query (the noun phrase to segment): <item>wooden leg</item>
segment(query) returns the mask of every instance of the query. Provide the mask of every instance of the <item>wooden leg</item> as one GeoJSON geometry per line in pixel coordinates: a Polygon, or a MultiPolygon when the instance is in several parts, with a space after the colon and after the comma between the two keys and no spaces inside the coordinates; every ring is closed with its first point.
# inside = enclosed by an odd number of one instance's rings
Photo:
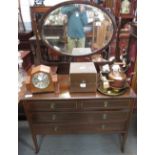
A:
{"type": "Polygon", "coordinates": [[[35,148],[35,152],[38,153],[39,151],[39,147],[37,142],[37,138],[36,135],[32,134],[32,137],[35,148]]]}
{"type": "Polygon", "coordinates": [[[125,145],[127,138],[127,133],[123,133],[122,135],[121,133],[121,150],[123,154],[125,150],[125,145]]]}

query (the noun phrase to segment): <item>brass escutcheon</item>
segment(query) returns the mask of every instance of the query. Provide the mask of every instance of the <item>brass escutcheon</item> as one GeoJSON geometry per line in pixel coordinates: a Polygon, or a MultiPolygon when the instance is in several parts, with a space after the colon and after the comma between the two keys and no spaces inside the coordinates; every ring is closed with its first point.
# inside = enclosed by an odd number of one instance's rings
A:
{"type": "Polygon", "coordinates": [[[107,114],[103,114],[102,117],[103,120],[107,119],[107,114]]]}
{"type": "Polygon", "coordinates": [[[51,109],[54,109],[55,107],[55,103],[52,103],[50,106],[51,109]]]}
{"type": "Polygon", "coordinates": [[[58,128],[59,127],[54,127],[54,131],[57,132],[58,128]]]}
{"type": "Polygon", "coordinates": [[[103,125],[100,127],[104,130],[105,129],[105,125],[103,125]]]}
{"type": "Polygon", "coordinates": [[[53,121],[56,120],[56,115],[54,114],[53,113],[52,118],[53,121]]]}
{"type": "Polygon", "coordinates": [[[108,101],[104,101],[104,107],[107,107],[108,105],[108,101]]]}

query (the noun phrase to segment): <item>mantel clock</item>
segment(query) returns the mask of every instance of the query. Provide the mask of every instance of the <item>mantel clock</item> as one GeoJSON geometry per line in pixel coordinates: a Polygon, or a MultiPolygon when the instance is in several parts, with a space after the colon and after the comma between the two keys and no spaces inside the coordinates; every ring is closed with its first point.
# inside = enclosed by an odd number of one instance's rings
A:
{"type": "Polygon", "coordinates": [[[37,66],[33,68],[32,69],[31,74],[28,78],[27,76],[26,84],[27,90],[28,90],[32,93],[50,92],[53,92],[54,91],[54,87],[52,79],[52,75],[51,68],[47,66],[43,65],[38,65],[40,66],[37,66]]]}

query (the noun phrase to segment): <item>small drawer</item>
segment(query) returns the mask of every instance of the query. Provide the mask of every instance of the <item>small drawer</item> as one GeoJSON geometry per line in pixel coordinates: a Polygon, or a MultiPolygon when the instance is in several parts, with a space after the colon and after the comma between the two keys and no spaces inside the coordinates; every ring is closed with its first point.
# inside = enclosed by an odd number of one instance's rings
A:
{"type": "Polygon", "coordinates": [[[81,101],[82,106],[81,104],[83,110],[97,110],[112,109],[119,109],[130,108],[130,100],[126,99],[127,100],[123,99],[125,100],[114,99],[116,100],[110,100],[106,99],[108,100],[87,100],[83,101],[85,100],[81,101]]]}
{"type": "Polygon", "coordinates": [[[58,113],[50,112],[32,112],[31,115],[30,114],[33,123],[40,123],[61,122],[65,122],[82,123],[86,123],[103,122],[115,122],[126,121],[128,119],[129,113],[127,112],[108,111],[107,111],[103,112],[85,112],[81,113],[75,112],[77,113],[68,112],[64,113],[56,112],[58,113]]]}
{"type": "Polygon", "coordinates": [[[129,112],[124,111],[126,112],[111,111],[105,111],[101,113],[99,113],[97,114],[94,121],[96,120],[97,121],[98,120],[104,122],[126,122],[124,121],[128,120],[129,114],[129,112]]]}
{"type": "Polygon", "coordinates": [[[30,108],[27,110],[32,111],[41,111],[39,112],[44,111],[74,111],[76,108],[76,101],[63,100],[59,101],[58,100],[54,101],[54,100],[52,101],[32,101],[31,104],[30,102],[28,107],[30,108]]]}
{"type": "Polygon", "coordinates": [[[54,134],[69,133],[67,134],[76,133],[88,133],[105,132],[120,132],[125,131],[125,123],[100,123],[98,124],[33,124],[33,126],[32,128],[34,133],[37,134],[54,134]]]}
{"type": "Polygon", "coordinates": [[[97,131],[101,132],[108,131],[124,131],[125,129],[125,123],[121,122],[123,123],[104,123],[97,125],[96,126],[97,131]]]}

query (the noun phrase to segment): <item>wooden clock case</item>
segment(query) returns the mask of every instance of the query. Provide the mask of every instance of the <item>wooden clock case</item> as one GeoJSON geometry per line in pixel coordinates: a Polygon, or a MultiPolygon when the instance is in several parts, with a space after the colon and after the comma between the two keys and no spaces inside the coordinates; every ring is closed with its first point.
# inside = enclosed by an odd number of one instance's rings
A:
{"type": "Polygon", "coordinates": [[[27,77],[26,81],[26,85],[27,89],[28,90],[32,93],[40,93],[49,92],[53,92],[54,90],[54,85],[52,79],[52,75],[51,68],[47,66],[43,65],[39,65],[39,66],[32,68],[30,75],[31,73],[31,75],[27,77]],[[41,89],[37,88],[33,85],[32,80],[34,74],[38,73],[41,72],[42,72],[47,74],[50,81],[48,87],[47,87],[43,89],[41,89]]]}

